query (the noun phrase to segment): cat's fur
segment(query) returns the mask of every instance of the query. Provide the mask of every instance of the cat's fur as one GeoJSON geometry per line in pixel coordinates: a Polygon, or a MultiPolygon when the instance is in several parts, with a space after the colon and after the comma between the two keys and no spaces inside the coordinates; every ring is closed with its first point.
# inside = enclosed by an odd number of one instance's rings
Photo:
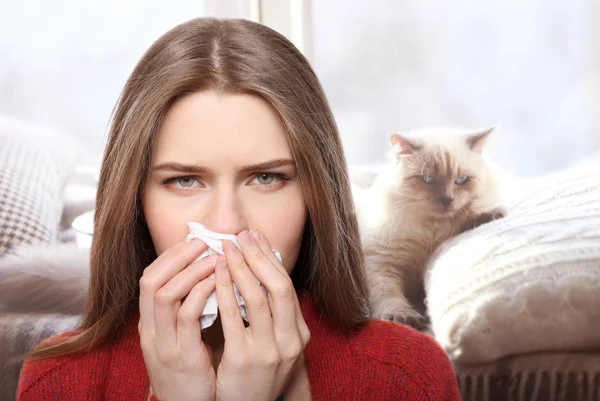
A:
{"type": "Polygon", "coordinates": [[[425,297],[423,279],[426,263],[433,252],[443,241],[464,231],[504,216],[505,212],[501,205],[500,187],[491,166],[482,155],[485,144],[493,129],[471,132],[442,129],[429,129],[391,136],[392,154],[390,164],[383,169],[370,188],[361,191],[361,199],[357,199],[372,313],[373,317],[402,323],[421,329],[426,323],[425,297]],[[469,177],[463,184],[463,177],[469,177]]]}
{"type": "Polygon", "coordinates": [[[86,248],[78,248],[71,244],[52,246],[25,246],[11,249],[10,253],[0,256],[0,313],[58,313],[76,315],[83,313],[88,289],[90,273],[90,250],[86,248]]]}

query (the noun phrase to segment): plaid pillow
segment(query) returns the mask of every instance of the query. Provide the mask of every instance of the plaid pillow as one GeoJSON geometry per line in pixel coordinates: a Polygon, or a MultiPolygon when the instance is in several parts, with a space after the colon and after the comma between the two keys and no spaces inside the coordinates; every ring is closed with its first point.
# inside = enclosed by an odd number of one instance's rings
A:
{"type": "Polygon", "coordinates": [[[78,143],[68,136],[54,132],[44,127],[23,123],[0,115],[0,256],[16,245],[48,243],[53,244],[57,242],[57,235],[63,207],[62,192],[69,176],[74,169],[76,160],[82,149],[78,143]]]}

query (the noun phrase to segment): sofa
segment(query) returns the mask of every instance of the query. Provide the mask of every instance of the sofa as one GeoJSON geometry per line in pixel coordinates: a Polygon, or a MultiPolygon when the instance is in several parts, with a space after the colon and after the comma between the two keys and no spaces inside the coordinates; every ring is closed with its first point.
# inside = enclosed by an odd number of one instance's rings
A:
{"type": "MultiPolygon", "coordinates": [[[[431,323],[430,333],[448,354],[454,365],[463,400],[567,401],[600,400],[600,158],[593,158],[577,166],[536,179],[514,181],[506,201],[508,217],[482,226],[451,239],[439,248],[429,262],[425,277],[427,302],[431,323]]],[[[57,141],[56,132],[31,140],[30,133],[40,128],[0,118],[0,142],[18,137],[25,140],[13,141],[11,151],[0,149],[0,219],[11,219],[10,233],[0,231],[0,289],[7,284],[2,271],[2,263],[13,249],[40,245],[65,249],[76,246],[72,223],[76,216],[94,208],[95,168],[86,168],[80,147],[74,145],[53,149],[48,143],[57,141]],[[2,203],[8,192],[31,200],[25,211],[14,212],[17,202],[2,203]],[[6,184],[9,178],[28,174],[29,180],[13,180],[11,185],[6,184]],[[43,144],[32,150],[23,149],[33,143],[43,144]],[[29,184],[17,189],[15,182],[29,184]]],[[[25,308],[7,314],[0,293],[0,401],[13,401],[22,362],[15,358],[50,336],[75,328],[79,323],[83,306],[80,300],[71,305],[48,305],[47,310],[32,313],[25,308]]],[[[355,184],[363,185],[373,172],[352,174],[355,184]]],[[[88,275],[87,264],[82,264],[81,277],[88,275]]],[[[60,137],[62,146],[71,140],[60,137]]]]}
{"type": "MultiPolygon", "coordinates": [[[[64,261],[64,254],[77,261],[72,272],[73,276],[79,276],[77,269],[81,269],[81,281],[88,275],[89,252],[76,246],[76,231],[70,226],[76,217],[95,207],[96,166],[86,164],[88,156],[84,148],[78,141],[63,133],[43,126],[0,115],[0,401],[14,401],[22,361],[18,358],[29,351],[41,341],[55,334],[73,329],[78,325],[84,300],[74,300],[74,305],[48,304],[34,314],[30,311],[28,303],[35,295],[33,286],[26,282],[21,288],[14,284],[10,269],[17,269],[35,279],[35,270],[41,263],[64,261]]],[[[37,283],[37,288],[43,289],[45,283],[37,283]]]]}

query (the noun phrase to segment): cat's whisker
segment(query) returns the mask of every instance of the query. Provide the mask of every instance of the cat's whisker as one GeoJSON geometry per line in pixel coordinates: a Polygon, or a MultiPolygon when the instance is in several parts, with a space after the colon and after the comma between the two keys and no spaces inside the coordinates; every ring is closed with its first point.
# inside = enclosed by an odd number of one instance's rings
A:
{"type": "Polygon", "coordinates": [[[412,194],[408,192],[407,192],[397,189],[390,191],[390,194],[395,195],[399,197],[408,198],[423,199],[423,197],[418,195],[412,194]]]}
{"type": "Polygon", "coordinates": [[[393,194],[405,196],[416,197],[417,195],[411,193],[405,190],[400,189],[396,189],[391,191],[389,191],[393,194]]]}
{"type": "Polygon", "coordinates": [[[399,197],[405,198],[408,199],[422,199],[422,197],[417,196],[404,193],[398,192],[393,192],[393,194],[399,197]]]}
{"type": "Polygon", "coordinates": [[[418,201],[416,202],[407,203],[405,202],[401,203],[401,207],[395,207],[394,209],[397,211],[406,209],[412,206],[421,204],[424,202],[422,201],[418,201]]]}
{"type": "Polygon", "coordinates": [[[426,161],[424,162],[426,163],[423,163],[420,174],[423,175],[424,175],[425,170],[427,166],[427,163],[430,161],[428,160],[426,161]]]}

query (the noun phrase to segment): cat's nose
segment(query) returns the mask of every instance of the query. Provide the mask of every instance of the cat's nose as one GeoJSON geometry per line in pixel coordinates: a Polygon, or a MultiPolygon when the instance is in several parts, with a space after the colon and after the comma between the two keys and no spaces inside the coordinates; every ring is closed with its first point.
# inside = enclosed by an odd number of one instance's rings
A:
{"type": "Polygon", "coordinates": [[[453,198],[444,196],[446,197],[439,197],[438,200],[444,207],[448,207],[453,201],[453,198]]]}

